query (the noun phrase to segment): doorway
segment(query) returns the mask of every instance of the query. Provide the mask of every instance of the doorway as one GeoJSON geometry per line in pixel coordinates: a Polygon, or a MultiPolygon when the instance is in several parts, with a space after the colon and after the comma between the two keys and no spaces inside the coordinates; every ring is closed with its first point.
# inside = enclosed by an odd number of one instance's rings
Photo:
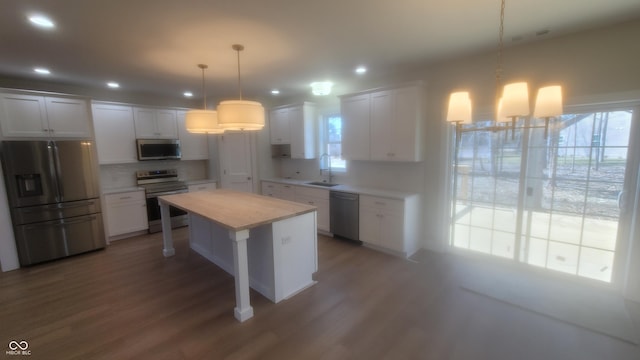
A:
{"type": "Polygon", "coordinates": [[[512,130],[502,127],[497,131],[490,121],[475,123],[472,128],[462,130],[459,144],[452,205],[453,209],[450,233],[450,245],[455,248],[479,252],[550,270],[608,283],[619,280],[622,257],[618,255],[620,249],[628,246],[629,211],[625,199],[632,195],[628,190],[637,188],[638,159],[629,150],[630,144],[635,143],[632,109],[618,109],[607,111],[589,111],[566,114],[549,124],[547,131],[541,119],[521,119],[512,130]]]}
{"type": "Polygon", "coordinates": [[[255,134],[251,132],[239,131],[227,132],[223,135],[219,137],[218,143],[220,158],[221,187],[244,192],[254,192],[256,179],[254,175],[257,171],[255,162],[256,156],[255,134]]]}

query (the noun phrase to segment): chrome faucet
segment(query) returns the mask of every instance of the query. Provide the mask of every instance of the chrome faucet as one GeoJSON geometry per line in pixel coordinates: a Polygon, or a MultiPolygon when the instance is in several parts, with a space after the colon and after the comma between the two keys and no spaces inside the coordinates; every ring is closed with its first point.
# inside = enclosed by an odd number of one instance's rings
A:
{"type": "Polygon", "coordinates": [[[328,170],[329,172],[329,183],[332,183],[332,178],[333,178],[331,166],[331,159],[328,153],[324,153],[320,156],[319,165],[320,169],[320,173],[321,177],[323,174],[323,170],[328,170]],[[328,168],[323,169],[322,166],[322,158],[326,156],[327,158],[328,168]]]}

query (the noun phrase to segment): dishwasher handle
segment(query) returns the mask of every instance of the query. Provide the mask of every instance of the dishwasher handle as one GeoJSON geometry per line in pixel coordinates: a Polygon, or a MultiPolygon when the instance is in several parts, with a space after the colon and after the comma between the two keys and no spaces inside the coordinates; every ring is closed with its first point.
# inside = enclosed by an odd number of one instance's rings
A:
{"type": "Polygon", "coordinates": [[[356,201],[360,198],[358,194],[343,192],[331,191],[330,194],[330,198],[340,199],[343,200],[356,201]]]}

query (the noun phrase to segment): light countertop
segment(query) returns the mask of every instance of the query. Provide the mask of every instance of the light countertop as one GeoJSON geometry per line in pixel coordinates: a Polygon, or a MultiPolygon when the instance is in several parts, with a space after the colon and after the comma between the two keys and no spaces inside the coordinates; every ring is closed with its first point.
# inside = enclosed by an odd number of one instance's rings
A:
{"type": "Polygon", "coordinates": [[[231,230],[238,231],[251,228],[315,211],[317,207],[308,205],[254,194],[226,189],[220,189],[209,192],[185,193],[170,195],[160,196],[159,201],[201,216],[231,230]]]}
{"type": "Polygon", "coordinates": [[[340,184],[336,186],[329,187],[307,184],[313,180],[288,179],[284,178],[266,178],[261,181],[266,181],[299,186],[304,186],[314,188],[325,189],[333,191],[339,191],[355,193],[362,195],[367,195],[401,200],[418,195],[419,194],[392,190],[346,185],[340,184]]]}

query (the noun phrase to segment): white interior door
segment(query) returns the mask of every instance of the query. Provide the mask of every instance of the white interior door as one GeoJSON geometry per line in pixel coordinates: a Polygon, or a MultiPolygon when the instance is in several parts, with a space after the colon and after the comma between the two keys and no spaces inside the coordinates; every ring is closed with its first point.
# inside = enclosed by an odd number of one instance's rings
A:
{"type": "Polygon", "coordinates": [[[245,132],[229,132],[220,137],[218,142],[219,146],[220,161],[221,187],[246,192],[254,192],[254,158],[253,153],[255,148],[253,143],[254,139],[251,133],[245,132]]]}

